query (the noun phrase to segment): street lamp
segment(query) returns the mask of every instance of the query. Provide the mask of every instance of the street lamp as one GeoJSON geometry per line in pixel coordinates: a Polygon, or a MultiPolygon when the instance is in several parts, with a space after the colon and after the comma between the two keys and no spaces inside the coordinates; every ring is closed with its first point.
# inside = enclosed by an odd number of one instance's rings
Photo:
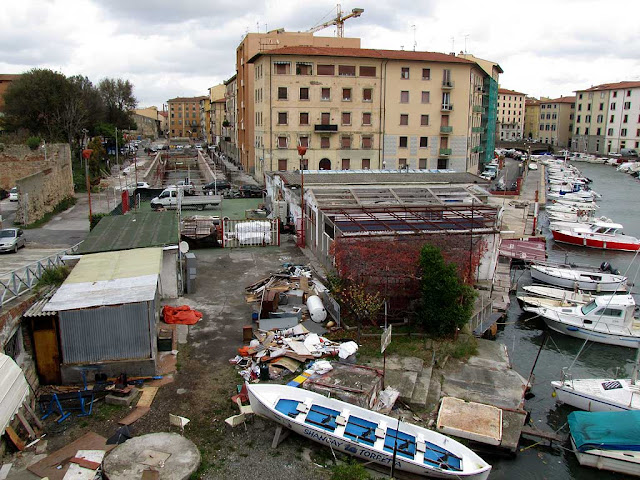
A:
{"type": "Polygon", "coordinates": [[[305,246],[305,233],[304,216],[305,212],[304,197],[304,171],[306,166],[305,163],[304,155],[307,151],[307,147],[298,144],[297,149],[300,156],[301,187],[301,235],[300,239],[301,247],[304,248],[305,246]]]}

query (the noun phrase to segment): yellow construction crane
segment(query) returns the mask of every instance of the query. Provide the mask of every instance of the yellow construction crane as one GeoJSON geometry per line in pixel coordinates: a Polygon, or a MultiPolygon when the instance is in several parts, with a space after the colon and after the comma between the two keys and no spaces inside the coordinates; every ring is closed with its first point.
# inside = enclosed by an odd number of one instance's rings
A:
{"type": "Polygon", "coordinates": [[[340,4],[337,4],[337,16],[333,19],[311,28],[312,29],[307,30],[308,33],[313,33],[329,26],[336,25],[337,29],[337,37],[344,37],[344,23],[347,19],[359,17],[365,10],[361,8],[353,8],[351,13],[344,16],[340,4]]]}

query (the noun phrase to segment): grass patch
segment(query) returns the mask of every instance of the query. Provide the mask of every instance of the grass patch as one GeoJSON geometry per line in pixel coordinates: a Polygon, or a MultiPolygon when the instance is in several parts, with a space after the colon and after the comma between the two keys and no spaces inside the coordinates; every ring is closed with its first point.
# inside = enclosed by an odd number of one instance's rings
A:
{"type": "Polygon", "coordinates": [[[100,405],[94,412],[94,416],[96,420],[103,421],[112,418],[117,414],[122,411],[125,407],[118,405],[106,404],[100,405]]]}
{"type": "Polygon", "coordinates": [[[42,275],[36,284],[35,289],[38,292],[48,287],[56,287],[61,285],[70,273],[69,267],[62,265],[47,268],[43,271],[42,275]]]}
{"type": "Polygon", "coordinates": [[[443,359],[447,355],[453,358],[460,359],[466,359],[476,354],[478,350],[478,343],[476,338],[471,335],[461,334],[456,341],[440,341],[437,345],[437,354],[443,359]]]}
{"type": "Polygon", "coordinates": [[[363,465],[356,461],[350,460],[349,462],[337,465],[331,468],[331,480],[371,480],[372,478],[363,465]]]}
{"type": "Polygon", "coordinates": [[[54,207],[54,210],[45,214],[42,218],[30,224],[22,226],[25,229],[29,229],[38,228],[47,223],[51,220],[51,218],[75,205],[77,201],[75,197],[70,196],[64,199],[54,207]]]}

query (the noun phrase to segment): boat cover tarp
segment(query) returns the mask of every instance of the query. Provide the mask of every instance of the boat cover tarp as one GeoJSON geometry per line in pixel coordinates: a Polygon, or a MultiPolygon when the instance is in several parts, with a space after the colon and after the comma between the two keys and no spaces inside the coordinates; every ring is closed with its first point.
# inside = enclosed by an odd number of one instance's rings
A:
{"type": "Polygon", "coordinates": [[[640,411],[602,412],[588,412],[576,411],[567,416],[570,430],[578,451],[583,452],[593,449],[616,450],[625,450],[640,451],[640,411]]]}

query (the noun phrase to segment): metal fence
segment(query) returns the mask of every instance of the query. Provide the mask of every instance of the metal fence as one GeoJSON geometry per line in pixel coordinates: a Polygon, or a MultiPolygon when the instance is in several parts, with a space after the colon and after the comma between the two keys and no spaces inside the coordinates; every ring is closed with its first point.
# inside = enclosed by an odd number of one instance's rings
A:
{"type": "Polygon", "coordinates": [[[2,274],[0,272],[0,310],[10,301],[32,290],[44,273],[45,269],[58,266],[63,265],[62,257],[76,252],[81,242],[72,247],[22,267],[13,271],[2,274]]]}
{"type": "Polygon", "coordinates": [[[278,219],[264,219],[235,220],[223,219],[222,225],[223,237],[223,248],[233,247],[267,246],[271,245],[276,246],[280,246],[280,240],[279,223],[278,219]]]}

